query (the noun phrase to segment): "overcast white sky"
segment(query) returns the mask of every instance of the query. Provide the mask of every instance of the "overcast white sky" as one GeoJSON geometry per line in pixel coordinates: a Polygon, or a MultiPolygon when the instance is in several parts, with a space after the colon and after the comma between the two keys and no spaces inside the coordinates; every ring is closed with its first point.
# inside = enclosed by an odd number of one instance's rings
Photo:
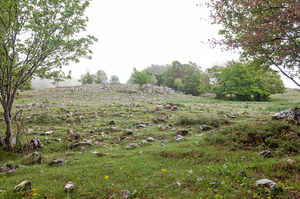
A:
{"type": "MultiPolygon", "coordinates": [[[[213,26],[199,18],[209,18],[209,11],[196,5],[203,2],[205,0],[93,0],[85,13],[89,18],[87,30],[87,34],[93,35],[98,38],[98,42],[91,47],[94,53],[92,60],[84,60],[83,58],[79,64],[71,63],[69,67],[65,67],[66,70],[72,70],[72,76],[79,77],[89,69],[91,73],[95,73],[99,69],[105,71],[108,76],[117,75],[122,83],[125,83],[129,78],[135,66],[139,71],[144,69],[152,64],[164,65],[169,64],[176,60],[182,63],[186,63],[189,61],[195,62],[204,69],[211,67],[213,64],[226,62],[227,60],[238,59],[238,55],[228,52],[221,52],[218,48],[213,49],[201,42],[218,36],[218,26],[213,26]]],[[[284,80],[287,87],[296,87],[292,84],[284,80]]]]}

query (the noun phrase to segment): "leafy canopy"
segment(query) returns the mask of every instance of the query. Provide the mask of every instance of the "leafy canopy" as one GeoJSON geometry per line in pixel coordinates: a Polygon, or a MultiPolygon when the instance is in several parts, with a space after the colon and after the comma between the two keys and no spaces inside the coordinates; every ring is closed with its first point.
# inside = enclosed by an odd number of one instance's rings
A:
{"type": "Polygon", "coordinates": [[[289,78],[300,87],[300,84],[295,81],[295,78],[299,78],[300,54],[300,5],[299,1],[291,0],[259,0],[255,1],[243,0],[209,0],[205,5],[210,9],[212,18],[214,24],[219,24],[223,27],[219,32],[220,35],[224,36],[223,39],[209,41],[213,45],[223,45],[225,50],[229,50],[236,49],[241,50],[242,57],[250,58],[261,62],[261,66],[275,65],[283,74],[289,78]]]}
{"type": "Polygon", "coordinates": [[[69,64],[70,61],[79,62],[79,58],[86,58],[90,59],[92,52],[88,47],[98,40],[94,36],[87,35],[83,37],[78,37],[78,33],[85,31],[86,24],[88,20],[84,15],[84,12],[89,5],[90,0],[0,0],[0,100],[2,105],[7,126],[5,142],[12,148],[11,125],[11,109],[18,89],[26,82],[32,79],[33,76],[56,80],[66,76],[62,72],[62,67],[69,64]]]}

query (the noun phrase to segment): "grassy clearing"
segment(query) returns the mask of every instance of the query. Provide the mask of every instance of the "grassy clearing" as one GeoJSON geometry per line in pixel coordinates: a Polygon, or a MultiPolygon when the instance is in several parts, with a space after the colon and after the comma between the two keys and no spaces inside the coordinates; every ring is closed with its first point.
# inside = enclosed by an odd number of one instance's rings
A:
{"type": "MultiPolygon", "coordinates": [[[[14,112],[23,107],[23,121],[30,131],[28,139],[39,138],[45,147],[36,151],[44,156],[44,163],[40,164],[36,163],[37,157],[26,157],[35,150],[8,152],[0,148],[0,166],[8,163],[26,165],[26,168],[18,168],[13,173],[0,172],[0,198],[118,198],[121,191],[127,189],[132,193],[132,198],[295,198],[300,195],[299,177],[300,171],[299,141],[291,136],[295,134],[299,136],[300,128],[280,121],[271,121],[271,117],[276,111],[299,106],[300,91],[290,90],[282,95],[272,96],[270,103],[218,101],[210,98],[185,96],[177,93],[167,95],[143,93],[137,92],[138,86],[118,85],[110,85],[109,91],[104,89],[103,84],[78,87],[73,91],[69,88],[50,89],[27,92],[15,102],[14,112]],[[276,182],[280,188],[276,193],[255,186],[255,182],[264,177],[276,182]],[[13,188],[24,180],[30,180],[32,184],[32,192],[12,192],[13,188]],[[71,144],[85,139],[93,142],[94,146],[85,146],[84,150],[77,148],[71,149],[71,144]],[[179,142],[174,142],[176,130],[189,129],[188,134],[179,142]],[[75,183],[75,190],[64,193],[63,188],[69,180],[75,183]],[[59,158],[66,160],[66,165],[51,166],[47,163],[59,158]],[[272,158],[263,157],[258,153],[266,149],[272,152],[272,158]],[[201,131],[199,127],[204,124],[211,126],[214,133],[207,131],[201,131]],[[178,107],[179,111],[163,108],[167,104],[178,107]],[[153,141],[143,146],[141,141],[153,137],[153,141]],[[67,133],[69,129],[81,136],[76,138],[67,133]],[[130,150],[123,147],[135,142],[136,147],[130,150]],[[296,161],[292,164],[285,162],[282,158],[290,158],[296,161]],[[132,129],[133,135],[126,135],[125,129],[132,129]],[[137,122],[142,122],[146,127],[137,127],[137,122]],[[26,107],[31,102],[38,103],[33,107],[26,107]],[[50,135],[41,135],[48,131],[55,131],[50,135]],[[226,117],[238,113],[236,118],[226,117]],[[108,124],[113,120],[116,124],[108,124]],[[61,139],[60,143],[54,139],[61,139]]],[[[4,136],[5,130],[4,122],[1,122],[0,136],[4,136]]]]}

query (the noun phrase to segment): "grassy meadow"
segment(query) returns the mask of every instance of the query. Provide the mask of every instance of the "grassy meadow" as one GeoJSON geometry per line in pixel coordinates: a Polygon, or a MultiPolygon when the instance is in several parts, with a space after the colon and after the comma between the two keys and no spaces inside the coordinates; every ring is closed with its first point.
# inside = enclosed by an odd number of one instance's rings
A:
{"type": "MultiPolygon", "coordinates": [[[[23,92],[14,103],[13,115],[23,108],[22,116],[17,121],[20,131],[25,130],[21,135],[23,145],[12,152],[4,150],[0,146],[0,167],[8,163],[26,165],[11,172],[0,172],[0,198],[119,198],[122,190],[129,190],[132,198],[262,198],[300,198],[300,127],[291,124],[287,124],[282,120],[272,120],[271,116],[279,111],[300,106],[300,90],[289,88],[285,94],[272,95],[270,102],[243,102],[215,100],[209,95],[196,97],[173,93],[164,96],[160,94],[141,93],[137,85],[120,85],[109,85],[109,89],[101,85],[89,85],[85,86],[56,88],[23,92]],[[278,183],[277,191],[270,191],[255,185],[256,181],[265,178],[278,183]],[[15,192],[14,187],[25,180],[31,181],[31,190],[15,192]],[[28,143],[35,137],[43,143],[43,149],[34,150],[28,148],[28,143]],[[178,142],[173,140],[179,130],[188,129],[188,134],[178,142]],[[90,142],[94,145],[70,148],[74,142],[90,142]],[[67,192],[62,191],[69,180],[74,183],[75,189],[67,192]],[[66,161],[65,165],[51,166],[48,164],[56,159],[62,159],[66,161]],[[30,156],[35,151],[44,157],[43,163],[39,164],[35,161],[39,158],[30,156]],[[272,154],[270,158],[261,156],[260,151],[270,150],[272,154]],[[165,108],[166,104],[178,107],[178,111],[165,108]],[[211,129],[201,131],[200,126],[209,125],[211,129]],[[136,145],[133,149],[124,148],[132,143],[136,145]],[[285,162],[285,158],[293,159],[293,163],[285,162]],[[28,106],[31,102],[36,102],[36,106],[28,106]],[[54,134],[42,135],[52,130],[54,134]],[[127,134],[126,129],[132,130],[132,134],[127,134]],[[70,128],[76,136],[69,134],[70,128]],[[154,140],[145,142],[151,136],[154,140]]],[[[5,136],[5,123],[2,119],[0,137],[5,136]]],[[[13,126],[14,136],[18,130],[15,121],[13,126]]]]}

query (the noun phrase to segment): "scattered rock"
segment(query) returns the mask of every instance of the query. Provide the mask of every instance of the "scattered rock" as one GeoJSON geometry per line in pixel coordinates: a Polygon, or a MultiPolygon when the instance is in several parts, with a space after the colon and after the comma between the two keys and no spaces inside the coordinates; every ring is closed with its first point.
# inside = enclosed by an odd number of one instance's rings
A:
{"type": "Polygon", "coordinates": [[[171,109],[171,105],[167,104],[165,106],[166,109],[171,109]]]}
{"type": "Polygon", "coordinates": [[[133,149],[132,148],[136,147],[136,144],[132,143],[131,144],[123,148],[129,149],[133,149]]]}
{"type": "Polygon", "coordinates": [[[256,186],[264,185],[262,186],[264,186],[266,190],[275,191],[277,188],[278,184],[271,180],[267,179],[263,179],[256,181],[256,184],[255,182],[256,186]]]}
{"type": "Polygon", "coordinates": [[[44,159],[45,158],[41,155],[40,155],[36,162],[39,164],[43,164],[42,163],[44,159]]]}
{"type": "Polygon", "coordinates": [[[209,184],[211,185],[215,185],[220,184],[220,182],[216,180],[212,181],[211,180],[209,184]]]}
{"type": "Polygon", "coordinates": [[[227,117],[231,118],[235,118],[239,116],[239,114],[228,115],[227,113],[227,117]]]}
{"type": "Polygon", "coordinates": [[[179,110],[177,106],[174,106],[170,108],[172,109],[170,110],[174,111],[178,111],[179,110]]]}
{"type": "Polygon", "coordinates": [[[141,145],[147,145],[148,144],[147,140],[141,140],[141,145]]]}
{"type": "Polygon", "coordinates": [[[30,142],[30,147],[33,149],[39,149],[43,148],[43,145],[39,139],[34,138],[34,140],[33,138],[30,142]]]}
{"type": "Polygon", "coordinates": [[[115,138],[114,141],[114,143],[117,143],[121,141],[121,138],[115,138]]]}
{"type": "Polygon", "coordinates": [[[59,142],[63,141],[59,138],[57,138],[55,139],[53,140],[59,142]]]}
{"type": "Polygon", "coordinates": [[[273,115],[272,116],[272,120],[284,119],[289,111],[293,110],[291,109],[286,109],[288,110],[281,111],[273,115]]]}
{"type": "Polygon", "coordinates": [[[15,192],[16,191],[18,191],[23,190],[21,191],[31,190],[31,182],[29,181],[22,181],[21,183],[14,187],[15,192]]]}
{"type": "Polygon", "coordinates": [[[182,141],[180,140],[184,139],[184,137],[180,135],[176,135],[178,136],[175,136],[174,141],[177,142],[182,141]]]}
{"type": "Polygon", "coordinates": [[[150,137],[146,140],[149,142],[153,142],[154,140],[154,138],[150,137]]]}
{"type": "Polygon", "coordinates": [[[8,163],[8,164],[3,165],[0,169],[0,172],[6,172],[14,170],[18,168],[22,168],[26,166],[22,165],[13,165],[8,163]]]}
{"type": "Polygon", "coordinates": [[[268,150],[260,152],[260,155],[264,157],[269,157],[267,158],[271,157],[271,151],[268,150]]]}
{"type": "Polygon", "coordinates": [[[36,152],[32,152],[34,153],[28,155],[27,157],[37,157],[38,156],[38,152],[34,151],[36,152]]]}
{"type": "Polygon", "coordinates": [[[296,107],[292,109],[286,114],[285,122],[286,121],[288,123],[299,125],[300,125],[300,108],[296,107]]]}
{"type": "Polygon", "coordinates": [[[74,189],[74,183],[70,181],[65,185],[64,190],[65,191],[67,192],[74,189]]]}
{"type": "Polygon", "coordinates": [[[129,199],[131,195],[131,193],[127,190],[122,190],[120,194],[119,193],[119,197],[126,199],[129,199]]]}
{"type": "Polygon", "coordinates": [[[212,129],[212,127],[208,125],[204,125],[200,126],[200,129],[203,131],[207,130],[212,129]]]}
{"type": "Polygon", "coordinates": [[[116,123],[117,122],[113,120],[109,122],[109,125],[115,125],[116,123]]]}
{"type": "Polygon", "coordinates": [[[46,132],[40,134],[42,135],[50,135],[54,133],[54,131],[50,131],[46,132]]]}
{"type": "Polygon", "coordinates": [[[188,129],[183,129],[181,130],[177,130],[177,135],[179,135],[186,136],[188,133],[188,129]]]}
{"type": "Polygon", "coordinates": [[[91,142],[77,142],[79,143],[75,143],[71,144],[71,149],[72,149],[79,146],[84,145],[94,146],[93,145],[91,142]]]}
{"type": "Polygon", "coordinates": [[[237,174],[244,177],[247,177],[247,175],[245,171],[241,171],[237,174]]]}
{"type": "Polygon", "coordinates": [[[50,163],[49,164],[50,166],[57,165],[61,165],[65,164],[65,160],[61,159],[58,159],[54,160],[50,163]]]}
{"type": "Polygon", "coordinates": [[[126,135],[132,135],[133,134],[132,130],[128,129],[126,129],[125,132],[126,135]]]}

